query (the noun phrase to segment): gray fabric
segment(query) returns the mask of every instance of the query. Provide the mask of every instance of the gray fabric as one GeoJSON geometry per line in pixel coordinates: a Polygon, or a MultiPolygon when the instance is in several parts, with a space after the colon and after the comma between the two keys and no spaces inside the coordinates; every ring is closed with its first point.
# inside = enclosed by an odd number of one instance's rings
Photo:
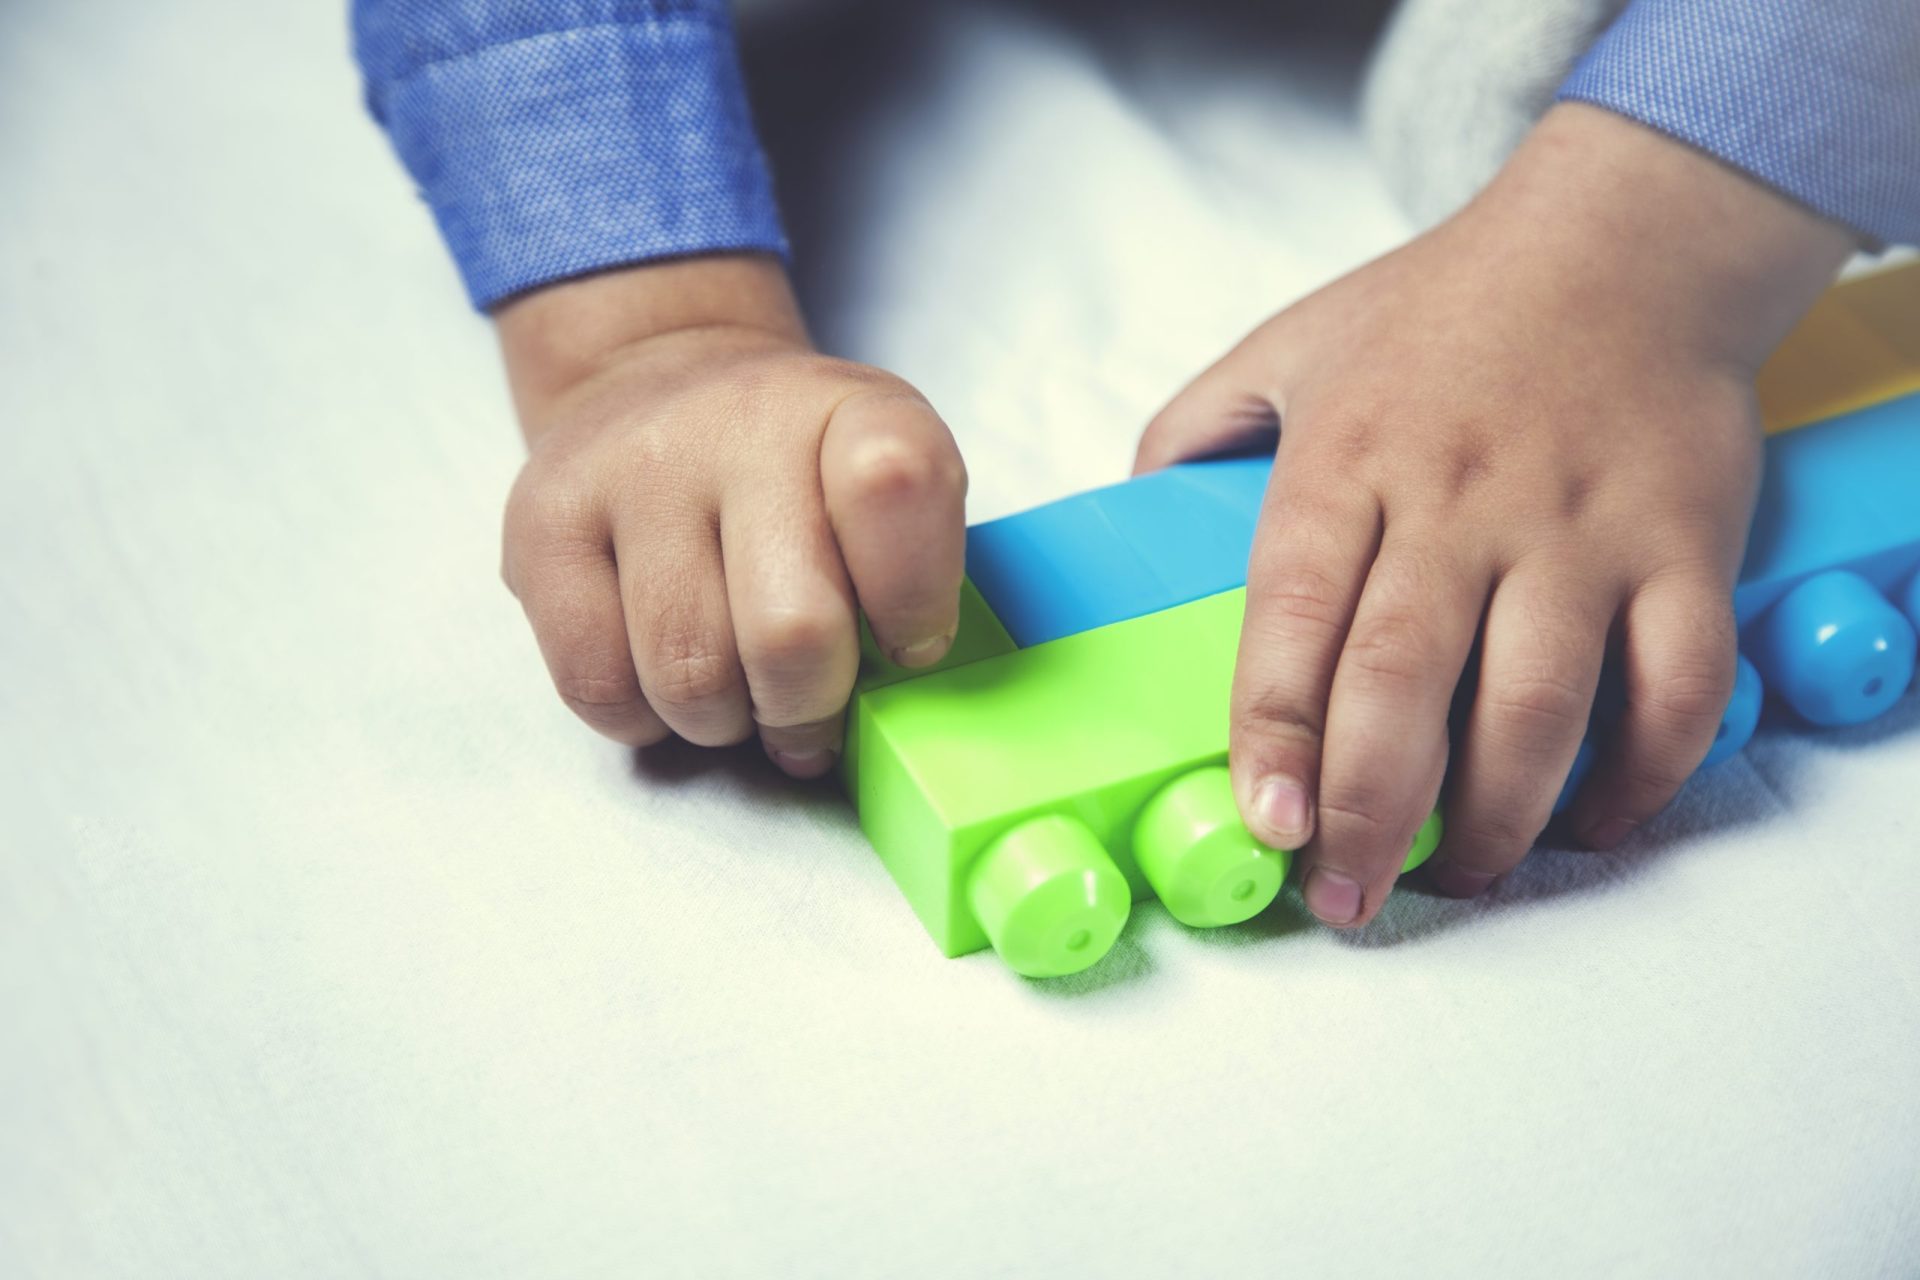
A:
{"type": "Polygon", "coordinates": [[[1625,6],[1628,0],[1404,0],[1384,32],[1363,86],[1362,115],[1366,139],[1396,200],[1419,227],[1433,225],[1463,206],[1489,180],[1548,105],[1578,57],[1625,6]]]}

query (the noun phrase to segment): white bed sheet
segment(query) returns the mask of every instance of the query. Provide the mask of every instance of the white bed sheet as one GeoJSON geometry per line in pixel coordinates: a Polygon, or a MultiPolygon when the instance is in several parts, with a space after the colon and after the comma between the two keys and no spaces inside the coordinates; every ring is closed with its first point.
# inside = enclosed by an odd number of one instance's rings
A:
{"type": "MultiPolygon", "coordinates": [[[[357,102],[333,5],[101,3],[0,8],[0,1044],[0,1275],[25,1277],[1208,1274],[1912,1275],[1920,1265],[1920,697],[1871,728],[1816,736],[1770,730],[1615,856],[1544,851],[1481,903],[1402,894],[1357,937],[1307,926],[1292,901],[1255,926],[1197,934],[1142,906],[1112,957],[1084,980],[1028,984],[987,956],[942,960],[832,794],[780,782],[749,753],[628,755],[581,730],[547,691],[527,629],[494,575],[498,508],[519,456],[486,327],[465,312],[429,223],[357,102]]],[[[1353,57],[1312,48],[1221,63],[1144,27],[1093,53],[1069,28],[983,11],[933,22],[939,49],[879,99],[847,139],[842,234],[814,291],[835,344],[917,380],[962,435],[979,519],[1122,475],[1136,427],[1181,380],[1266,312],[1393,242],[1402,230],[1357,147],[1342,84],[1353,57]]]]}

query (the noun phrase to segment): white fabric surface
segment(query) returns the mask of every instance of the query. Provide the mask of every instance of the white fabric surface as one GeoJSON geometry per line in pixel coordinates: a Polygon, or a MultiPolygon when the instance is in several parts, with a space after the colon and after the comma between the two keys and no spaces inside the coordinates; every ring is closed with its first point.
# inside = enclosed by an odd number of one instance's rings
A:
{"type": "Polygon", "coordinates": [[[1432,225],[1455,212],[1488,182],[1554,98],[1578,58],[1624,9],[1628,0],[1406,0],[1397,8],[1366,78],[1361,113],[1368,142],[1398,202],[1420,226],[1432,225]]]}
{"type": "MultiPolygon", "coordinates": [[[[639,763],[578,727],[550,694],[519,612],[494,577],[498,508],[519,456],[491,346],[375,130],[361,118],[334,5],[97,3],[0,7],[0,842],[0,1274],[8,1277],[1257,1274],[1910,1275],[1920,1268],[1919,697],[1871,729],[1814,736],[1771,730],[1615,857],[1544,851],[1486,901],[1460,905],[1405,892],[1359,937],[1308,927],[1291,901],[1256,926],[1200,935],[1143,906],[1110,959],[1083,982],[1023,983],[988,956],[941,959],[832,794],[780,782],[752,756],[662,752],[639,763]]],[[[944,21],[938,52],[878,98],[846,140],[849,223],[824,328],[844,350],[915,378],[963,436],[979,519],[1122,474],[1135,428],[1181,380],[1267,311],[1393,242],[1400,230],[1349,120],[1352,51],[1221,52],[1130,18],[1095,55],[1064,31],[990,13],[944,21]]]]}

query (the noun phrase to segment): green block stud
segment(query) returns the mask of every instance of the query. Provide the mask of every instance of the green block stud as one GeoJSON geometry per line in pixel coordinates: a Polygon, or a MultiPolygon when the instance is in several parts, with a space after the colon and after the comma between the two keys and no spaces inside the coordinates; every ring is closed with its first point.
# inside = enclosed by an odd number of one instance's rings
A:
{"type": "Polygon", "coordinates": [[[1181,923],[1198,928],[1237,924],[1254,916],[1271,903],[1286,878],[1290,852],[1270,848],[1254,838],[1240,820],[1227,768],[1216,766],[1192,771],[1167,784],[1147,802],[1133,828],[1133,854],[1143,875],[1166,908],[1181,923]]]}
{"type": "Polygon", "coordinates": [[[1437,848],[1443,833],[1443,823],[1440,810],[1436,808],[1428,817],[1416,834],[1414,841],[1402,870],[1402,874],[1411,871],[1426,861],[1437,848]]]}
{"type": "MultiPolygon", "coordinates": [[[[976,599],[968,603],[981,656],[929,674],[863,679],[850,714],[844,775],[865,832],[929,933],[949,956],[992,947],[1017,971],[1037,977],[1086,969],[1111,947],[1127,916],[1127,901],[1159,896],[1178,920],[1200,927],[1245,921],[1272,901],[1287,873],[1288,854],[1259,845],[1239,820],[1227,776],[1229,698],[1246,593],[1236,590],[1023,649],[994,653],[1004,635],[976,599]]],[[[1424,826],[1407,865],[1424,860],[1439,837],[1437,818],[1424,826]]]]}
{"type": "Polygon", "coordinates": [[[1128,918],[1132,892],[1090,828],[1075,818],[1048,814],[1014,826],[983,853],[968,876],[967,897],[973,912],[996,952],[1018,973],[1031,977],[1061,976],[1084,970],[1108,952],[1128,918]]]}

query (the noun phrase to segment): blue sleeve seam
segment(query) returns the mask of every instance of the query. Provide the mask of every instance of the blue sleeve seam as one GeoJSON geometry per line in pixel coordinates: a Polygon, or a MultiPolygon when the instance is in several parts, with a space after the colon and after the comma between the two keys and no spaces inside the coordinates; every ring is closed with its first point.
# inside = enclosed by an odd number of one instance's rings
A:
{"type": "Polygon", "coordinates": [[[662,31],[678,27],[693,27],[723,37],[732,34],[727,20],[692,11],[685,11],[642,22],[638,21],[603,22],[556,28],[529,34],[418,62],[395,74],[381,77],[378,83],[381,90],[404,84],[427,72],[488,56],[507,49],[576,34],[601,31],[648,30],[662,31]]]}

